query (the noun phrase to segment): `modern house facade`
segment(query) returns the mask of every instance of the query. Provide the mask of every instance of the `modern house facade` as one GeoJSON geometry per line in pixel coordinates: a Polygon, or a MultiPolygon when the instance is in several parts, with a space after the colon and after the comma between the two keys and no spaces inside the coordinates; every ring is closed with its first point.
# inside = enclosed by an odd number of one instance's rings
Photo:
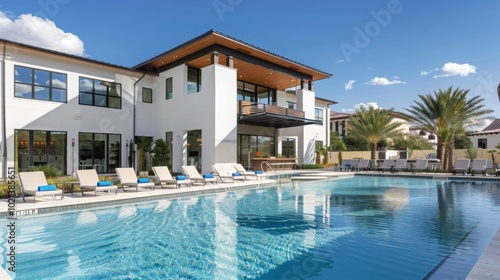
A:
{"type": "Polygon", "coordinates": [[[477,132],[469,133],[467,134],[468,138],[472,141],[473,147],[477,149],[495,149],[496,146],[500,144],[500,119],[496,119],[489,125],[482,130],[477,132]]]}
{"type": "Polygon", "coordinates": [[[78,169],[94,168],[100,173],[114,172],[114,167],[129,166],[130,146],[138,136],[166,140],[170,147],[172,171],[181,172],[181,165],[194,164],[203,172],[210,172],[214,163],[239,162],[246,166],[252,166],[250,162],[258,154],[267,157],[296,157],[299,164],[315,162],[315,145],[329,145],[330,108],[334,101],[315,97],[314,82],[329,78],[329,74],[264,50],[211,29],[202,35],[133,67],[129,68],[0,39],[1,49],[1,66],[2,164],[2,177],[6,174],[7,167],[12,167],[19,171],[27,170],[29,166],[51,164],[69,174],[78,169]]]}

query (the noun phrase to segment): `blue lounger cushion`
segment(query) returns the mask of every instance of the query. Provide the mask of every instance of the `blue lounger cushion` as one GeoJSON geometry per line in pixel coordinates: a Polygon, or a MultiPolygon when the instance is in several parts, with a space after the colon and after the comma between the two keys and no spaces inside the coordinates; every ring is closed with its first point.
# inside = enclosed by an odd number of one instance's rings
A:
{"type": "Polygon", "coordinates": [[[214,175],[212,174],[203,174],[203,176],[202,174],[203,178],[214,178],[214,175]]]}
{"type": "Polygon", "coordinates": [[[140,178],[136,181],[139,183],[149,183],[150,182],[149,178],[140,178]]]}
{"type": "Polygon", "coordinates": [[[263,171],[261,170],[257,170],[256,169],[255,174],[263,174],[263,171]]]}
{"type": "Polygon", "coordinates": [[[241,176],[241,174],[237,172],[233,173],[232,172],[232,176],[241,176]]]}
{"type": "Polygon", "coordinates": [[[98,183],[97,181],[97,186],[111,186],[113,185],[111,181],[99,181],[98,183]]]}
{"type": "Polygon", "coordinates": [[[42,186],[38,186],[38,191],[52,191],[57,189],[56,186],[57,185],[40,185],[42,186]]]}
{"type": "Polygon", "coordinates": [[[181,175],[177,175],[176,178],[176,180],[185,180],[186,178],[186,176],[181,175]]]}

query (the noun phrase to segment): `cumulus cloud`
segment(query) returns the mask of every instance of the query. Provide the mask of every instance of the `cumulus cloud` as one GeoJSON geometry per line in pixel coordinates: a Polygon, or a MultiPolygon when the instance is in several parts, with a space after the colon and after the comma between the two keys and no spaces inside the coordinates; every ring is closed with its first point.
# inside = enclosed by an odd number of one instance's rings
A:
{"type": "Polygon", "coordinates": [[[345,85],[345,90],[348,91],[352,90],[353,86],[353,84],[357,81],[353,80],[349,80],[345,85]]]}
{"type": "Polygon", "coordinates": [[[362,107],[366,108],[373,107],[376,109],[381,108],[376,102],[370,102],[366,103],[359,103],[354,105],[353,108],[344,108],[340,111],[343,113],[351,113],[349,114],[355,113],[355,111],[360,109],[362,107]]]}
{"type": "Polygon", "coordinates": [[[385,86],[399,84],[406,84],[406,82],[399,79],[397,76],[390,80],[384,77],[376,77],[365,84],[367,84],[375,86],[385,86]]]}
{"type": "Polygon", "coordinates": [[[85,54],[83,41],[81,41],[79,37],[69,32],[65,32],[61,29],[57,27],[53,21],[28,14],[24,14],[17,17],[0,11],[0,37],[6,39],[39,47],[75,55],[84,56],[85,54]]]}
{"type": "Polygon", "coordinates": [[[465,63],[466,64],[460,64],[451,62],[447,62],[441,69],[443,74],[440,74],[434,75],[434,78],[444,77],[455,76],[467,76],[470,74],[476,73],[476,66],[465,63]]]}

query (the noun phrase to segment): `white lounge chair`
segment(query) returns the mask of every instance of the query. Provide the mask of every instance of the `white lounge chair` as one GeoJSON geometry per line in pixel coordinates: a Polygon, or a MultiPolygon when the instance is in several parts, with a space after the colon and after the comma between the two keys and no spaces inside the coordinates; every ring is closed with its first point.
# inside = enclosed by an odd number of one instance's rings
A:
{"type": "Polygon", "coordinates": [[[234,168],[235,168],[237,172],[244,176],[247,180],[249,179],[253,179],[258,180],[261,178],[266,179],[267,177],[268,176],[263,173],[258,173],[250,171],[248,171],[244,168],[242,164],[234,164],[234,168]]]}
{"type": "Polygon", "coordinates": [[[208,176],[204,176],[199,173],[195,166],[189,165],[191,166],[182,166],[183,173],[190,179],[192,183],[202,182],[205,186],[208,183],[217,184],[217,178],[208,176]]]}
{"type": "Polygon", "coordinates": [[[414,166],[412,167],[413,173],[415,173],[419,171],[423,172],[426,171],[427,173],[428,169],[428,159],[417,159],[414,166]]]}
{"type": "Polygon", "coordinates": [[[163,185],[174,185],[178,189],[181,185],[185,185],[189,187],[193,184],[191,180],[186,178],[182,179],[173,178],[169,170],[168,166],[155,166],[157,167],[152,167],[152,168],[157,179],[160,184],[160,185],[163,189],[163,185]]]}
{"type": "Polygon", "coordinates": [[[354,170],[354,167],[355,169],[357,165],[359,160],[357,159],[347,159],[343,160],[341,165],[339,167],[340,171],[345,171],[354,170]]]}
{"type": "Polygon", "coordinates": [[[484,175],[486,175],[487,164],[487,160],[485,159],[474,159],[470,168],[471,171],[473,176],[477,173],[481,173],[484,175]]]}
{"type": "Polygon", "coordinates": [[[456,160],[455,167],[453,170],[452,174],[454,175],[460,172],[461,173],[464,175],[469,171],[470,167],[470,159],[461,158],[456,160]]]}
{"type": "Polygon", "coordinates": [[[116,168],[115,170],[118,176],[122,187],[125,193],[127,187],[135,187],[137,192],[140,188],[149,188],[153,190],[154,190],[155,186],[156,185],[152,182],[139,182],[139,179],[137,178],[135,170],[132,168],[116,168]]]}
{"type": "Polygon", "coordinates": [[[356,170],[360,171],[364,170],[368,170],[369,168],[369,164],[371,162],[367,159],[360,159],[356,167],[356,170]]]}
{"type": "Polygon", "coordinates": [[[407,159],[397,159],[394,165],[392,170],[395,172],[399,172],[407,170],[407,159]]]}
{"type": "Polygon", "coordinates": [[[26,202],[26,195],[32,195],[34,198],[34,204],[36,201],[36,197],[51,196],[55,199],[55,196],[61,196],[61,201],[64,197],[64,191],[60,189],[51,190],[56,186],[54,185],[48,185],[45,175],[42,171],[33,171],[31,172],[20,172],[18,174],[21,187],[20,186],[22,197],[24,202],[26,202]]]}
{"type": "Polygon", "coordinates": [[[231,173],[232,172],[228,170],[227,167],[221,164],[216,164],[212,166],[214,171],[217,173],[218,179],[222,182],[224,182],[224,179],[229,180],[232,182],[236,181],[234,180],[239,180],[244,181],[245,179],[245,177],[241,175],[236,175],[235,172],[231,173]]]}
{"type": "Polygon", "coordinates": [[[384,159],[382,166],[379,167],[379,171],[385,172],[386,171],[392,171],[395,161],[396,160],[388,159],[384,159]]]}
{"type": "Polygon", "coordinates": [[[94,195],[97,195],[97,192],[113,192],[113,190],[116,195],[118,189],[116,185],[105,183],[99,181],[98,175],[95,169],[90,169],[86,170],[77,170],[76,173],[79,183],[82,194],[84,197],[84,189],[88,189],[94,191],[94,195]]]}

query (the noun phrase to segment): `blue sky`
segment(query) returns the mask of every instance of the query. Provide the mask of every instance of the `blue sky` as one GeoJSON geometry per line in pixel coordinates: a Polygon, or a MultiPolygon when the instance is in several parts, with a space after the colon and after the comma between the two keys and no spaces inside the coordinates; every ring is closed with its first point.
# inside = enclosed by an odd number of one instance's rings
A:
{"type": "Polygon", "coordinates": [[[445,1],[415,0],[303,1],[196,0],[174,1],[110,1],[43,0],[39,1],[4,1],[0,6],[0,37],[75,53],[94,59],[125,66],[133,66],[209,30],[214,29],[249,43],[332,74],[332,78],[314,83],[317,96],[338,101],[331,110],[350,112],[361,104],[376,104],[381,107],[402,110],[412,105],[418,96],[451,86],[470,90],[470,95],[482,95],[488,108],[495,110],[494,117],[500,117],[500,103],[495,91],[500,81],[500,1],[445,1]]]}

